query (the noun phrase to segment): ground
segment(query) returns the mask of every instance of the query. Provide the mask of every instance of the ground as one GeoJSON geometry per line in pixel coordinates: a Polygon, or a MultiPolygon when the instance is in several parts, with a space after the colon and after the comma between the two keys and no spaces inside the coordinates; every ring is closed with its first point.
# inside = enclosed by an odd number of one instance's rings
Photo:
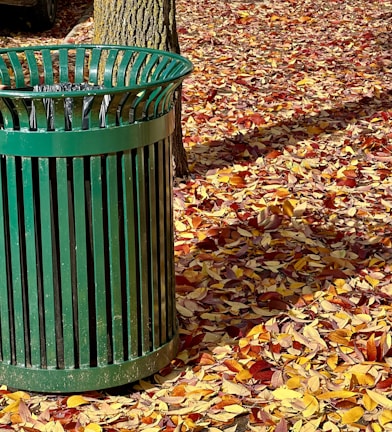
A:
{"type": "MultiPolygon", "coordinates": [[[[392,200],[391,165],[392,112],[391,37],[392,2],[355,0],[207,1],[178,1],[178,28],[183,54],[192,60],[196,70],[184,83],[183,132],[191,169],[190,178],[176,179],[174,191],[177,302],[182,350],[166,369],[123,390],[75,397],[3,393],[1,421],[5,429],[45,430],[170,431],[366,431],[392,430],[391,327],[392,264],[391,217],[392,200]]],[[[87,15],[74,33],[56,26],[60,38],[50,32],[41,35],[40,43],[91,41],[92,18],[87,15]]],[[[15,34],[1,37],[2,45],[38,42],[33,35],[15,34]]]]}

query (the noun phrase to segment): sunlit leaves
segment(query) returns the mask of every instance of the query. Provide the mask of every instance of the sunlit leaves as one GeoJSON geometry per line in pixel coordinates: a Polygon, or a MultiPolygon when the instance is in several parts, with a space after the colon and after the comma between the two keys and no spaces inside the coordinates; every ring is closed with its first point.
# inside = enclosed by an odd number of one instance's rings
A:
{"type": "Polygon", "coordinates": [[[115,432],[130,431],[168,432],[240,430],[239,422],[245,420],[245,430],[268,432],[303,432],[355,430],[382,431],[392,426],[392,376],[391,301],[392,293],[391,228],[392,191],[391,180],[392,120],[390,40],[389,34],[391,1],[367,2],[360,0],[326,2],[321,0],[244,2],[177,0],[179,34],[183,54],[193,61],[196,69],[183,85],[183,133],[192,172],[188,179],[175,179],[174,196],[177,309],[180,326],[180,351],[173,362],[154,376],[129,387],[126,396],[98,393],[65,397],[33,396],[1,389],[1,426],[29,431],[115,432]]]}

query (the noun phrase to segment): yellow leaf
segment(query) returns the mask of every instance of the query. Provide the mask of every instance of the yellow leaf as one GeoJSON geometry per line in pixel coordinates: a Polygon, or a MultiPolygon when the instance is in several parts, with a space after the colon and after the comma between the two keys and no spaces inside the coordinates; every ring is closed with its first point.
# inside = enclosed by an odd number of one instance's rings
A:
{"type": "Polygon", "coordinates": [[[25,400],[30,399],[30,395],[22,391],[16,391],[18,392],[8,393],[10,394],[5,394],[4,397],[17,401],[23,399],[25,400]]]}
{"type": "Polygon", "coordinates": [[[371,425],[372,429],[372,431],[377,432],[383,432],[384,430],[380,425],[376,423],[372,423],[371,425]]]}
{"type": "Polygon", "coordinates": [[[327,364],[333,372],[336,369],[338,361],[338,357],[337,354],[333,354],[327,358],[327,364]]]}
{"type": "Polygon", "coordinates": [[[302,394],[301,393],[294,390],[292,390],[286,387],[280,387],[273,391],[272,392],[273,397],[278,400],[289,399],[301,398],[302,394]]]}
{"type": "Polygon", "coordinates": [[[376,408],[377,404],[377,402],[372,399],[369,395],[365,393],[362,398],[363,404],[367,411],[371,411],[376,408]]]}
{"type": "Polygon", "coordinates": [[[306,418],[310,417],[316,412],[319,410],[319,405],[317,399],[313,396],[308,393],[304,395],[303,401],[305,405],[305,409],[306,410],[302,411],[302,415],[306,418]]]}
{"type": "Polygon", "coordinates": [[[380,415],[378,419],[381,425],[383,426],[388,423],[392,422],[392,411],[390,410],[383,410],[380,415]]]}
{"type": "Polygon", "coordinates": [[[289,378],[286,383],[287,387],[290,389],[295,389],[300,387],[301,385],[301,377],[299,376],[296,376],[289,378]]]}
{"type": "Polygon", "coordinates": [[[374,278],[368,275],[366,275],[365,278],[368,283],[373,287],[375,287],[379,284],[380,280],[374,278]]]}
{"type": "Polygon", "coordinates": [[[291,429],[292,432],[299,432],[303,431],[303,423],[301,418],[300,420],[299,420],[294,424],[293,425],[291,429]]]}
{"type": "Polygon", "coordinates": [[[345,412],[342,416],[342,423],[346,425],[351,424],[356,422],[362,417],[364,413],[364,409],[359,406],[357,406],[345,412]]]}
{"type": "Polygon", "coordinates": [[[375,380],[373,376],[369,374],[359,373],[355,373],[353,374],[357,380],[359,385],[364,386],[370,386],[374,385],[375,380]]]}
{"type": "Polygon", "coordinates": [[[297,86],[301,86],[309,84],[311,85],[315,83],[315,81],[311,78],[305,78],[301,80],[296,83],[297,86]]]}
{"type": "Polygon", "coordinates": [[[294,208],[290,200],[285,200],[283,204],[283,211],[287,216],[292,217],[294,212],[294,208]]]}
{"type": "Polygon", "coordinates": [[[357,393],[351,391],[343,390],[340,390],[336,391],[332,391],[319,394],[317,397],[319,400],[332,399],[344,399],[352,397],[357,395],[357,393]]]}
{"type": "Polygon", "coordinates": [[[261,333],[265,333],[266,331],[264,324],[259,324],[254,327],[247,333],[247,337],[250,337],[258,335],[261,333]]]}
{"type": "Polygon", "coordinates": [[[224,411],[231,413],[238,414],[243,414],[248,412],[248,410],[240,405],[238,404],[234,404],[232,405],[228,405],[224,407],[224,411]]]}
{"type": "Polygon", "coordinates": [[[175,227],[176,231],[181,232],[186,231],[188,228],[184,223],[180,221],[176,221],[175,223],[175,227]]]}
{"type": "Polygon", "coordinates": [[[241,381],[247,381],[253,377],[249,370],[244,369],[239,372],[238,372],[236,376],[235,375],[236,380],[241,381]]]}
{"type": "Polygon", "coordinates": [[[20,399],[10,404],[4,408],[1,412],[2,413],[14,413],[19,411],[19,409],[20,399]]]}
{"type": "Polygon", "coordinates": [[[95,423],[90,423],[92,424],[88,424],[84,429],[84,432],[100,432],[102,431],[102,427],[99,425],[95,423]]]}
{"type": "Polygon", "coordinates": [[[372,390],[366,389],[366,391],[370,398],[378,404],[387,409],[392,410],[392,400],[383,395],[372,390]]]}
{"type": "Polygon", "coordinates": [[[73,408],[84,404],[88,404],[89,403],[86,399],[79,395],[73,395],[75,396],[70,396],[67,400],[67,407],[69,408],[73,408]]]}

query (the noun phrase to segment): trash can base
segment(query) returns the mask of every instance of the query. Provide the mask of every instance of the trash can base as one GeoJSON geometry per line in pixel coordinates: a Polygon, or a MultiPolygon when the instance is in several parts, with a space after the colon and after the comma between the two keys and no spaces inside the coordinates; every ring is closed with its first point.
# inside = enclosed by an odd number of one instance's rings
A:
{"type": "Polygon", "coordinates": [[[160,369],[168,365],[178,352],[179,340],[178,334],[172,340],[154,351],[142,356],[121,363],[106,365],[99,367],[90,367],[75,369],[37,369],[25,367],[21,367],[0,363],[0,383],[6,383],[8,387],[35,392],[52,393],[76,393],[93,390],[99,390],[117,387],[135,382],[156,372],[160,369]]]}

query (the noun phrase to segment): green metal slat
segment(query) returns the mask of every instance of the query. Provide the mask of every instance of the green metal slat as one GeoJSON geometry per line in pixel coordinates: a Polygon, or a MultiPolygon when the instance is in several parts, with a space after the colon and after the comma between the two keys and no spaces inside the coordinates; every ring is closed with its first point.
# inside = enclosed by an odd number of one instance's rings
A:
{"type": "Polygon", "coordinates": [[[104,87],[109,88],[113,87],[113,75],[115,71],[115,65],[116,61],[119,51],[118,49],[110,49],[107,55],[104,71],[104,81],[103,83],[104,87]]]}
{"type": "Polygon", "coordinates": [[[60,82],[65,83],[69,82],[69,78],[68,59],[68,49],[66,48],[61,48],[58,50],[59,54],[59,78],[60,82]]]}
{"type": "Polygon", "coordinates": [[[122,301],[121,260],[120,255],[120,244],[121,240],[119,236],[119,213],[118,209],[119,205],[118,182],[117,172],[119,168],[116,155],[108,155],[106,160],[107,192],[108,226],[109,259],[110,277],[111,309],[113,347],[113,362],[124,360],[123,334],[122,301]]]}
{"type": "Polygon", "coordinates": [[[17,111],[19,120],[19,124],[21,129],[29,130],[30,126],[30,120],[29,115],[28,108],[25,101],[23,99],[19,99],[15,98],[13,101],[15,108],[17,111]]]}
{"type": "Polygon", "coordinates": [[[53,122],[53,126],[56,134],[58,130],[59,131],[64,131],[65,127],[65,117],[64,100],[62,99],[52,99],[53,109],[54,107],[53,114],[54,115],[53,122]]]}
{"type": "Polygon", "coordinates": [[[0,111],[2,115],[3,119],[4,128],[9,130],[10,129],[14,129],[17,123],[18,119],[17,120],[17,115],[14,111],[13,107],[14,107],[13,101],[10,101],[10,99],[1,97],[0,100],[0,111]]]}
{"type": "Polygon", "coordinates": [[[50,49],[42,49],[41,51],[42,55],[42,59],[44,75],[44,83],[48,85],[52,85],[54,82],[53,64],[52,57],[50,49]]]}
{"type": "Polygon", "coordinates": [[[137,151],[125,151],[122,157],[122,179],[124,207],[124,238],[126,273],[126,295],[128,318],[127,328],[129,357],[135,359],[138,355],[138,336],[139,332],[138,309],[139,309],[137,292],[138,282],[137,258],[136,239],[136,234],[137,220],[135,220],[136,214],[136,193],[134,189],[135,182],[133,154],[137,151]]]}
{"type": "Polygon", "coordinates": [[[147,230],[147,209],[148,203],[146,195],[146,186],[145,181],[146,175],[145,171],[144,148],[142,147],[137,149],[136,169],[137,195],[137,202],[138,221],[137,225],[138,247],[137,251],[139,268],[138,270],[139,276],[138,286],[139,288],[141,319],[141,348],[143,354],[150,350],[150,332],[149,328],[150,314],[149,285],[148,252],[147,247],[148,243],[147,230]]]}
{"type": "Polygon", "coordinates": [[[75,236],[75,256],[77,301],[78,341],[79,361],[81,367],[90,366],[90,351],[91,353],[89,332],[90,326],[90,322],[88,318],[90,308],[89,304],[88,289],[88,269],[89,263],[87,257],[86,213],[85,176],[84,162],[83,158],[73,158],[73,190],[74,198],[73,202],[74,214],[75,236]]]}
{"type": "Polygon", "coordinates": [[[36,237],[37,229],[35,221],[35,210],[36,204],[34,196],[34,189],[32,163],[31,158],[22,158],[23,194],[24,216],[26,247],[26,272],[28,291],[27,297],[29,306],[29,322],[31,355],[31,363],[32,367],[39,367],[41,364],[41,354],[40,350],[41,342],[41,335],[39,317],[38,277],[36,245],[36,237]]]}
{"type": "Polygon", "coordinates": [[[71,218],[69,206],[68,195],[67,159],[63,158],[56,158],[57,193],[58,199],[57,205],[58,213],[59,237],[59,252],[61,291],[62,315],[63,336],[64,344],[64,364],[66,368],[75,366],[74,334],[76,333],[74,326],[74,308],[72,287],[71,246],[70,232],[69,227],[71,218]]]}
{"type": "Polygon", "coordinates": [[[100,61],[102,53],[102,49],[100,48],[93,48],[91,51],[89,66],[89,82],[91,83],[98,84],[99,78],[99,69],[100,61]]]}
{"type": "Polygon", "coordinates": [[[108,108],[106,109],[105,124],[106,127],[115,126],[117,126],[118,113],[117,112],[123,99],[123,95],[121,94],[114,94],[111,99],[108,108]]]}
{"type": "Polygon", "coordinates": [[[20,365],[25,365],[26,357],[24,331],[24,325],[23,296],[21,274],[21,266],[20,245],[21,241],[19,231],[20,229],[19,224],[18,201],[19,197],[17,185],[17,176],[15,158],[9,157],[6,162],[7,166],[8,205],[9,209],[10,250],[11,256],[12,288],[13,300],[13,305],[16,353],[16,362],[20,365]]]}
{"type": "Polygon", "coordinates": [[[154,144],[144,147],[148,153],[148,179],[149,221],[149,227],[148,231],[149,235],[149,266],[150,274],[149,278],[150,282],[150,298],[152,302],[151,307],[151,328],[153,332],[152,339],[154,349],[160,346],[160,320],[159,313],[161,306],[159,300],[158,286],[159,282],[159,261],[158,226],[159,220],[157,220],[157,189],[159,186],[157,183],[155,153],[155,146],[154,144]]]}
{"type": "Polygon", "coordinates": [[[25,87],[25,77],[24,73],[23,68],[17,54],[13,51],[9,51],[8,56],[14,72],[14,76],[15,84],[16,88],[21,88],[25,87]]]}
{"type": "Polygon", "coordinates": [[[174,245],[173,214],[173,209],[172,194],[173,186],[172,181],[173,177],[172,158],[172,136],[163,140],[164,154],[164,161],[163,168],[165,171],[165,214],[166,252],[166,277],[167,297],[168,301],[167,306],[167,319],[169,336],[172,337],[176,332],[176,310],[174,302],[175,296],[174,258],[174,245]]]}
{"type": "MultiPolygon", "coordinates": [[[[94,95],[93,98],[88,116],[88,125],[90,129],[93,128],[100,128],[101,124],[100,115],[102,105],[104,102],[104,95],[94,95]]],[[[96,144],[98,144],[97,141],[96,139],[96,144]]],[[[102,132],[102,129],[99,131],[102,132]]]]}
{"type": "Polygon", "coordinates": [[[76,48],[75,69],[75,83],[80,83],[84,82],[84,78],[85,60],[85,55],[86,51],[85,48],[76,48]]]}
{"type": "Polygon", "coordinates": [[[116,82],[117,86],[124,86],[126,85],[126,81],[127,75],[129,72],[129,67],[131,60],[134,56],[134,52],[127,50],[122,53],[123,55],[118,67],[117,74],[116,82]]]}
{"type": "Polygon", "coordinates": [[[96,320],[97,356],[97,361],[98,365],[106,365],[108,360],[107,319],[106,310],[107,306],[106,297],[105,262],[105,248],[103,226],[104,226],[103,217],[103,189],[101,157],[97,156],[90,159],[91,168],[91,207],[92,225],[93,247],[94,277],[95,298],[96,320]]]}
{"type": "Polygon", "coordinates": [[[38,158],[39,176],[40,210],[40,222],[43,229],[41,230],[42,260],[42,278],[44,307],[45,333],[46,361],[48,367],[57,367],[56,344],[57,346],[55,327],[56,318],[54,298],[55,294],[53,272],[54,274],[53,262],[52,229],[52,218],[49,159],[47,158],[38,158]]]}
{"type": "Polygon", "coordinates": [[[71,124],[72,130],[81,130],[82,128],[82,122],[83,102],[83,98],[77,97],[73,98],[72,99],[72,115],[71,124]]]}
{"type": "Polygon", "coordinates": [[[143,52],[137,52],[137,57],[134,63],[130,72],[130,75],[128,85],[134,85],[139,83],[141,70],[146,58],[147,58],[147,53],[143,52]]]}
{"type": "Polygon", "coordinates": [[[152,73],[154,66],[155,66],[159,63],[160,55],[156,54],[152,54],[146,65],[143,69],[141,76],[141,82],[146,83],[150,82],[150,76],[152,73]]]}
{"type": "Polygon", "coordinates": [[[11,81],[9,71],[7,66],[2,55],[0,55],[0,84],[7,85],[5,86],[9,86],[11,85],[11,81]]]}
{"type": "Polygon", "coordinates": [[[166,266],[167,264],[165,251],[167,239],[166,240],[165,207],[165,203],[167,198],[165,194],[164,157],[164,141],[159,141],[156,145],[156,163],[158,188],[157,189],[157,200],[158,204],[157,209],[157,223],[159,228],[158,232],[159,250],[159,281],[158,283],[160,300],[159,298],[161,315],[160,320],[160,331],[162,342],[168,340],[167,317],[166,311],[167,309],[167,297],[166,272],[166,266]]]}
{"type": "Polygon", "coordinates": [[[165,69],[169,63],[170,65],[172,61],[173,60],[167,57],[162,57],[164,58],[161,58],[159,63],[153,73],[152,78],[155,82],[156,81],[160,78],[160,76],[165,70],[165,69]]]}
{"type": "Polygon", "coordinates": [[[6,177],[6,169],[3,170],[3,164],[0,162],[0,252],[4,254],[0,262],[0,314],[2,359],[5,363],[9,363],[11,359],[10,330],[9,314],[10,308],[8,301],[8,288],[6,256],[9,252],[6,248],[6,236],[5,205],[4,201],[5,197],[3,193],[3,178],[6,177]]]}
{"type": "Polygon", "coordinates": [[[36,58],[34,51],[30,50],[25,51],[27,63],[29,68],[30,78],[30,86],[34,86],[39,84],[40,75],[36,58]]]}

